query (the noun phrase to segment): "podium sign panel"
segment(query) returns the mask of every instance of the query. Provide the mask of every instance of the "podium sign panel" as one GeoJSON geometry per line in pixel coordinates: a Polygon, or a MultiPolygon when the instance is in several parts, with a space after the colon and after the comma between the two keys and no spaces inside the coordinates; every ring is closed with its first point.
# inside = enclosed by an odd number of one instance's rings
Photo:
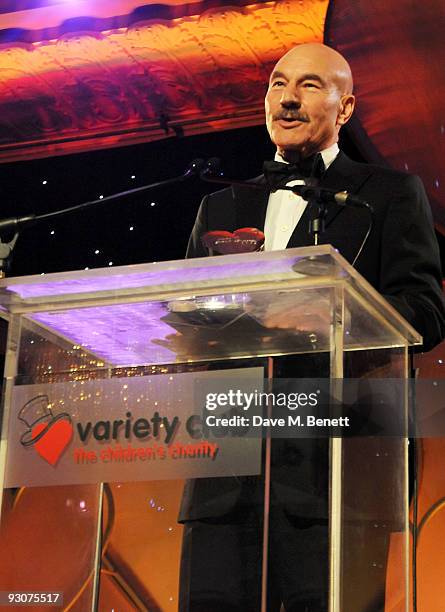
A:
{"type": "Polygon", "coordinates": [[[155,480],[260,474],[261,440],[242,436],[212,436],[204,421],[200,386],[218,388],[218,383],[240,389],[242,393],[252,393],[263,388],[263,368],[252,368],[240,370],[149,376],[24,385],[14,386],[8,435],[9,441],[6,462],[5,487],[62,485],[155,480]]]}
{"type": "MultiPolygon", "coordinates": [[[[64,593],[64,606],[82,610],[108,605],[129,610],[178,610],[211,594],[210,608],[227,604],[227,597],[248,597],[264,610],[271,578],[267,578],[268,557],[277,555],[277,516],[287,516],[299,528],[309,518],[329,544],[321,554],[321,593],[327,593],[330,611],[366,610],[384,583],[387,544],[393,532],[402,537],[399,563],[406,569],[400,599],[407,610],[407,443],[403,435],[392,438],[367,433],[341,440],[337,428],[330,441],[312,430],[298,440],[281,440],[267,428],[295,413],[288,402],[296,387],[286,382],[283,405],[277,402],[278,379],[326,379],[331,400],[341,407],[346,379],[407,378],[407,347],[422,340],[400,316],[332,247],[322,246],[267,253],[249,254],[0,280],[0,307],[8,324],[0,466],[3,497],[1,521],[2,547],[16,558],[14,572],[2,566],[0,590],[51,589],[64,593]],[[241,418],[253,415],[253,394],[264,391],[268,397],[256,406],[260,434],[243,435],[241,418]],[[191,525],[206,524],[199,564],[190,552],[191,525]],[[51,561],[47,573],[30,571],[28,547],[51,561]],[[233,536],[241,523],[243,533],[255,533],[255,548],[243,535],[233,549],[233,536]],[[254,570],[247,589],[242,560],[247,554],[254,570]],[[204,387],[219,410],[202,404],[204,387]]],[[[305,558],[296,558],[296,569],[288,574],[291,585],[305,558]]],[[[311,399],[309,387],[300,389],[306,407],[311,399]]],[[[405,419],[406,399],[402,396],[398,410],[405,419]]],[[[354,410],[365,423],[367,412],[356,405],[354,410]]]]}

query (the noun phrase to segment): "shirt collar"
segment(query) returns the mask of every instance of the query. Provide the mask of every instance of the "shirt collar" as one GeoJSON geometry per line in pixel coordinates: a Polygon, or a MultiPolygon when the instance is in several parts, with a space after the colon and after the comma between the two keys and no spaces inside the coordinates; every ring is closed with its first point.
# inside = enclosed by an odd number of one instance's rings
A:
{"type": "MultiPolygon", "coordinates": [[[[335,159],[339,152],[339,148],[337,143],[335,143],[329,147],[330,148],[325,149],[320,152],[324,163],[326,171],[328,168],[335,159]]],[[[277,162],[289,163],[281,157],[277,151],[274,158],[277,162]]]]}

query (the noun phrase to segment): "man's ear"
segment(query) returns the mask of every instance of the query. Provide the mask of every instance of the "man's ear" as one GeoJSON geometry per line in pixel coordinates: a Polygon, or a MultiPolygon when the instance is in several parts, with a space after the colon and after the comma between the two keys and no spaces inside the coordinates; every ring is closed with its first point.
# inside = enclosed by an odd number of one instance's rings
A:
{"type": "Polygon", "coordinates": [[[340,102],[340,106],[338,115],[337,120],[337,125],[341,126],[347,123],[351,117],[353,113],[355,105],[355,96],[352,94],[345,94],[341,96],[340,102]]]}

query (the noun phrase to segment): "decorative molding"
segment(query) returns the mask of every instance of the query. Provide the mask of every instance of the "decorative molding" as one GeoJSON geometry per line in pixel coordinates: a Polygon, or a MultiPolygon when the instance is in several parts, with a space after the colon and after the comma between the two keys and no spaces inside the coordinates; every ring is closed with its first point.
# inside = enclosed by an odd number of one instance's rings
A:
{"type": "Polygon", "coordinates": [[[322,40],[328,0],[285,0],[247,5],[211,8],[203,13],[170,20],[143,21],[116,30],[69,33],[52,40],[30,44],[18,43],[3,45],[0,51],[0,162],[34,158],[149,141],[163,138],[263,123],[263,99],[270,68],[285,51],[298,43],[322,40]]]}

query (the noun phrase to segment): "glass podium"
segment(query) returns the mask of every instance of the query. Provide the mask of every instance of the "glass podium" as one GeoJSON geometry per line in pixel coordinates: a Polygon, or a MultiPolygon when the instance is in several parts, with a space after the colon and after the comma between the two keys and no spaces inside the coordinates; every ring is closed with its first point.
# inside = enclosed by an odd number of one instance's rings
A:
{"type": "Polygon", "coordinates": [[[403,539],[398,561],[405,579],[397,588],[401,609],[408,609],[408,482],[407,461],[408,393],[408,347],[422,342],[417,333],[331,246],[319,246],[275,252],[243,254],[0,280],[0,315],[7,326],[0,459],[2,501],[0,525],[0,591],[3,597],[15,593],[60,594],[54,605],[65,610],[272,610],[274,601],[288,611],[305,602],[318,610],[366,612],[384,598],[387,555],[392,533],[403,539]]]}

